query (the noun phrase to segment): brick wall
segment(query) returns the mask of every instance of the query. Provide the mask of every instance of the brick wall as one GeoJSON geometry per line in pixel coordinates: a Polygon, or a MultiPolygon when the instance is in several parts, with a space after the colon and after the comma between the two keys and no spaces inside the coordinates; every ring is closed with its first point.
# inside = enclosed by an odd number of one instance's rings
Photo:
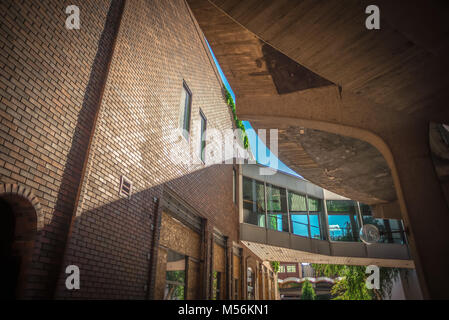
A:
{"type": "MultiPolygon", "coordinates": [[[[82,13],[81,30],[66,30],[65,25],[65,8],[73,1],[23,1],[8,0],[0,2],[0,100],[0,182],[6,184],[17,184],[29,188],[38,199],[42,208],[38,213],[38,226],[32,264],[27,281],[27,297],[51,297],[67,233],[70,217],[73,211],[75,198],[85,151],[83,146],[87,144],[90,121],[85,120],[93,117],[98,94],[86,95],[88,86],[94,90],[101,84],[101,72],[92,73],[95,59],[100,67],[106,54],[97,48],[104,28],[110,1],[101,0],[80,1],[79,6],[82,13]]],[[[107,40],[111,36],[107,33],[102,36],[107,40]]]]}
{"type": "Polygon", "coordinates": [[[38,204],[35,244],[26,282],[25,298],[146,298],[150,264],[148,260],[155,229],[154,217],[157,206],[154,197],[160,200],[166,187],[171,189],[207,219],[208,230],[218,229],[232,241],[238,241],[238,213],[232,199],[232,165],[179,164],[170,160],[170,151],[198,160],[200,109],[207,118],[207,127],[221,130],[233,128],[232,114],[223,99],[220,81],[201,33],[184,0],[129,1],[85,0],[75,4],[80,7],[81,30],[65,29],[65,7],[75,3],[57,0],[31,1],[7,1],[0,2],[0,94],[0,183],[18,185],[31,190],[38,204]],[[179,125],[181,89],[184,80],[192,92],[191,132],[189,140],[170,140],[170,133],[179,125]],[[69,291],[65,289],[65,265],[79,265],[81,273],[81,290],[69,291]],[[122,174],[133,182],[133,193],[130,199],[119,195],[119,185],[122,174]]]}
{"type": "Polygon", "coordinates": [[[76,264],[80,266],[83,279],[82,290],[69,292],[65,290],[62,273],[57,296],[61,298],[145,298],[146,294],[143,289],[148,282],[149,263],[147,258],[152,238],[152,225],[155,207],[153,197],[162,197],[162,191],[165,186],[169,187],[225,234],[237,240],[237,218],[232,200],[232,166],[206,165],[189,166],[170,161],[170,151],[174,149],[195,159],[199,141],[198,125],[200,108],[207,118],[208,127],[220,129],[232,128],[233,123],[230,111],[222,96],[221,85],[195,22],[184,1],[151,1],[135,0],[126,2],[99,113],[72,233],[63,265],[76,264]],[[189,142],[183,139],[179,142],[170,140],[170,132],[179,126],[181,91],[184,80],[192,92],[191,132],[189,142]],[[133,182],[133,196],[129,199],[118,195],[121,174],[133,182]]]}

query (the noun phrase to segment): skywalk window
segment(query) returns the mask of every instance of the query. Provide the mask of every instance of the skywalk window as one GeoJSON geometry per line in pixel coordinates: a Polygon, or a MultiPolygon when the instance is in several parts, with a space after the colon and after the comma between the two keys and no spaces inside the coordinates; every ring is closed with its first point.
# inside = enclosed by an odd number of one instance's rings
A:
{"type": "Polygon", "coordinates": [[[266,212],[265,211],[265,192],[264,183],[259,181],[254,180],[243,176],[243,210],[244,222],[262,227],[265,227],[266,212]]]}
{"type": "Polygon", "coordinates": [[[309,237],[309,224],[307,208],[306,200],[306,196],[289,191],[288,196],[288,200],[290,216],[291,224],[291,231],[293,234],[302,236],[309,237]]]}
{"type": "Polygon", "coordinates": [[[192,102],[192,94],[190,90],[185,82],[183,82],[183,86],[181,95],[180,108],[180,114],[179,125],[182,130],[182,133],[184,137],[188,140],[189,139],[190,129],[191,106],[192,102]]]}
{"type": "Polygon", "coordinates": [[[289,227],[287,205],[286,193],[286,189],[277,187],[267,183],[266,191],[267,195],[267,201],[268,217],[267,215],[268,223],[268,228],[279,231],[289,232],[289,227]]]}
{"type": "Polygon", "coordinates": [[[335,241],[352,241],[356,242],[359,241],[359,232],[360,228],[359,223],[356,212],[356,203],[351,200],[327,200],[326,203],[327,204],[328,218],[330,240],[335,241]]]}

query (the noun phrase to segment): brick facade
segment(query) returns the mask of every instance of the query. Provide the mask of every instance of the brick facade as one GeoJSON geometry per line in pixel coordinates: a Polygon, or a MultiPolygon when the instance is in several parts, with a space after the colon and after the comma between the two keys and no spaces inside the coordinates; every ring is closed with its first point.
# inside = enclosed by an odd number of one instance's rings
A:
{"type": "MultiPolygon", "coordinates": [[[[79,2],[81,30],[67,30],[64,26],[68,1],[45,0],[39,1],[1,1],[0,66],[1,119],[0,128],[0,183],[28,189],[34,196],[28,200],[35,207],[37,232],[21,298],[96,299],[134,299],[161,298],[160,289],[163,285],[165,246],[179,249],[195,259],[187,263],[190,270],[188,298],[210,297],[210,281],[207,277],[213,269],[221,268],[225,279],[236,273],[235,260],[231,270],[230,249],[213,246],[212,229],[216,228],[231,241],[238,242],[238,211],[232,195],[233,165],[180,164],[170,160],[171,151],[198,160],[200,110],[206,116],[208,127],[223,130],[233,128],[232,113],[223,98],[222,84],[201,32],[187,4],[182,0],[165,1],[85,0],[79,2]],[[168,219],[159,205],[165,189],[170,189],[196,210],[206,224],[202,234],[190,234],[195,240],[181,238],[191,232],[168,219]],[[191,129],[189,139],[171,140],[171,133],[179,124],[181,91],[184,82],[192,92],[191,129]],[[65,265],[78,265],[81,272],[81,289],[70,291],[65,288],[65,265]],[[122,175],[132,182],[132,196],[128,197],[118,195],[122,175]],[[191,247],[180,248],[183,243],[191,247]]],[[[222,289],[231,297],[231,279],[226,279],[222,289]]]]}

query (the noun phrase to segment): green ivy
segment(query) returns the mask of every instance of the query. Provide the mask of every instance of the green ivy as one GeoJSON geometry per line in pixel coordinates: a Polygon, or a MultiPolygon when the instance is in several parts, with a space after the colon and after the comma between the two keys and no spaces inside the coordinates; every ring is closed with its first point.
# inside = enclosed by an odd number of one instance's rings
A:
{"type": "Polygon", "coordinates": [[[279,272],[280,266],[280,262],[278,261],[271,261],[271,266],[274,272],[277,273],[279,272]]]}
{"type": "Polygon", "coordinates": [[[229,107],[231,108],[236,127],[237,128],[241,129],[241,130],[243,134],[242,138],[243,140],[243,145],[245,149],[249,149],[249,142],[248,137],[246,133],[245,128],[242,122],[238,118],[236,114],[236,108],[235,103],[230,92],[226,89],[228,88],[224,87],[226,101],[229,107]]]}

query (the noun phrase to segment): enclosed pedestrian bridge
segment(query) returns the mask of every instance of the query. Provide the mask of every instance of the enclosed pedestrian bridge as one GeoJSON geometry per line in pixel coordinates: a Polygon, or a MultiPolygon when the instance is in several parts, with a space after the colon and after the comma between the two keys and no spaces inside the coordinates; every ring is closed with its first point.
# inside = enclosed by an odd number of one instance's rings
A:
{"type": "Polygon", "coordinates": [[[370,206],[345,198],[297,177],[257,165],[243,165],[241,180],[240,213],[240,240],[253,252],[264,260],[288,262],[294,261],[316,263],[359,265],[375,265],[389,267],[414,268],[414,264],[410,256],[403,225],[401,220],[373,218],[370,206]],[[364,244],[359,237],[360,228],[367,223],[376,225],[382,234],[378,243],[364,244]]]}

